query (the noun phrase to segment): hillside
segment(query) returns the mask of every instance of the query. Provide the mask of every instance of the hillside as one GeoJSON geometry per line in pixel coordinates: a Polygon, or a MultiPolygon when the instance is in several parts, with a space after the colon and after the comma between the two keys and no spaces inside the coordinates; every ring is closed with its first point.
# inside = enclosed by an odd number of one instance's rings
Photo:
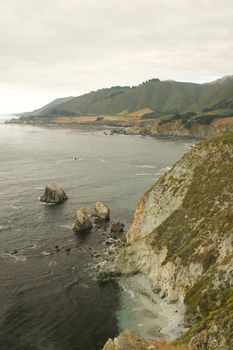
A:
{"type": "Polygon", "coordinates": [[[233,101],[233,75],[226,78],[207,84],[200,84],[170,81],[161,81],[158,79],[152,79],[137,86],[133,87],[122,87],[118,86],[106,89],[102,89],[77,97],[70,98],[62,100],[58,100],[36,111],[31,113],[31,115],[51,116],[58,115],[90,115],[109,114],[114,115],[126,110],[125,114],[131,113],[146,108],[156,112],[180,113],[189,111],[200,112],[205,108],[210,108],[224,101],[233,101]]]}
{"type": "MultiPolygon", "coordinates": [[[[233,346],[233,238],[233,134],[210,139],[197,145],[178,162],[149,189],[141,199],[135,212],[134,221],[127,234],[127,247],[122,250],[111,269],[117,273],[130,274],[141,273],[149,277],[157,293],[170,302],[178,302],[186,307],[185,320],[185,326],[190,329],[176,341],[176,345],[188,345],[196,349],[207,350],[230,350],[233,346]]],[[[109,349],[119,349],[113,345],[109,349]]],[[[148,349],[142,345],[140,349],[148,349]]]]}

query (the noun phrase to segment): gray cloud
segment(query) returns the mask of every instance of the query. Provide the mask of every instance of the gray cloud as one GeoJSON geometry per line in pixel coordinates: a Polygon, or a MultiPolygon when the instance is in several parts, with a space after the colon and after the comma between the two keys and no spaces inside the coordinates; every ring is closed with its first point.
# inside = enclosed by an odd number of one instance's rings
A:
{"type": "Polygon", "coordinates": [[[116,84],[134,84],[152,77],[181,80],[201,81],[233,73],[233,4],[231,0],[120,0],[0,0],[0,89],[12,89],[47,90],[67,93],[74,90],[78,93],[116,84]]]}

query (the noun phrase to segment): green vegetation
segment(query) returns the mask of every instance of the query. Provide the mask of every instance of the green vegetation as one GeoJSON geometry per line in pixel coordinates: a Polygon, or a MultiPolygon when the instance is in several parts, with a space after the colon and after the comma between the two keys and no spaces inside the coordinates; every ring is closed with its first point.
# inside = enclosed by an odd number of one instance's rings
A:
{"type": "Polygon", "coordinates": [[[216,110],[220,111],[218,116],[226,115],[227,111],[233,116],[233,78],[230,77],[221,83],[217,82],[210,84],[200,84],[171,81],[159,81],[159,79],[151,79],[135,87],[131,87],[127,86],[123,87],[117,86],[106,89],[102,89],[77,97],[72,97],[56,100],[40,109],[29,114],[32,116],[44,116],[51,117],[55,115],[69,116],[76,115],[99,115],[106,114],[115,115],[127,110],[130,113],[146,108],[148,108],[155,112],[143,116],[142,119],[157,119],[168,120],[181,119],[183,123],[189,123],[206,116],[206,117],[205,122],[209,122],[214,118],[213,115],[217,117],[216,110]],[[207,117],[205,113],[212,113],[207,117]],[[201,117],[199,118],[196,113],[201,117]]]}
{"type": "MultiPolygon", "coordinates": [[[[211,332],[215,332],[215,337],[223,337],[225,344],[223,349],[229,349],[233,342],[233,289],[230,283],[230,274],[233,257],[231,251],[225,253],[225,257],[219,262],[219,246],[224,240],[230,247],[233,237],[233,147],[233,134],[211,138],[201,143],[190,153],[184,156],[189,161],[196,164],[191,181],[187,186],[187,191],[181,207],[174,212],[158,227],[154,231],[148,238],[156,252],[166,245],[169,251],[163,264],[180,261],[181,266],[188,267],[192,263],[200,263],[203,269],[203,273],[199,280],[192,287],[187,289],[185,298],[186,310],[186,324],[190,329],[180,340],[188,343],[190,339],[203,332],[202,341],[211,337],[211,332]]],[[[162,178],[153,186],[162,186],[165,192],[169,191],[174,195],[184,190],[182,186],[184,178],[174,178],[172,171],[162,178]]],[[[207,345],[202,349],[212,349],[207,345]]]]}

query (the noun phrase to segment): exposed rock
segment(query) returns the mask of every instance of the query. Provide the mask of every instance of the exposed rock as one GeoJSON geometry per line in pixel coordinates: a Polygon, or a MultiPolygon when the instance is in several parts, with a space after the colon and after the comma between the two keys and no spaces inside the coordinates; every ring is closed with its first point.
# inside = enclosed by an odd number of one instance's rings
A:
{"type": "Polygon", "coordinates": [[[197,122],[193,123],[188,127],[182,124],[181,120],[172,120],[165,123],[161,123],[159,119],[151,120],[142,120],[136,121],[131,125],[121,128],[113,129],[111,132],[117,134],[153,136],[178,137],[190,137],[203,138],[225,134],[233,132],[233,117],[227,117],[225,118],[217,118],[213,120],[210,124],[198,123],[197,122]]]}
{"type": "Polygon", "coordinates": [[[87,212],[85,208],[79,208],[77,212],[77,220],[73,228],[73,230],[77,233],[89,232],[92,228],[92,224],[89,217],[87,212]]]}
{"type": "Polygon", "coordinates": [[[40,197],[40,201],[45,203],[52,204],[60,204],[67,200],[68,198],[66,194],[62,189],[61,187],[54,183],[52,183],[46,186],[44,195],[40,197]]]}
{"type": "Polygon", "coordinates": [[[94,208],[94,215],[98,220],[103,221],[109,221],[110,219],[110,210],[106,203],[102,202],[96,202],[94,208]]]}
{"type": "Polygon", "coordinates": [[[120,237],[124,231],[124,226],[125,226],[123,222],[119,221],[112,223],[110,233],[111,231],[111,237],[116,238],[120,238],[120,237]]]}
{"type": "MultiPolygon", "coordinates": [[[[126,331],[114,339],[109,339],[105,345],[103,349],[104,350],[188,350],[188,347],[184,345],[180,344],[175,344],[171,342],[167,341],[146,340],[129,331],[126,331]]],[[[189,348],[189,350],[193,349],[189,348]]]]}
{"type": "Polygon", "coordinates": [[[117,259],[113,270],[128,274],[139,272],[149,277],[154,287],[171,302],[178,300],[186,306],[185,326],[191,329],[182,336],[182,341],[202,350],[232,350],[233,339],[232,328],[233,310],[232,306],[233,294],[233,161],[233,135],[218,137],[205,141],[194,147],[168,172],[163,176],[148,190],[140,201],[135,213],[134,221],[127,235],[128,246],[123,249],[117,259]]]}

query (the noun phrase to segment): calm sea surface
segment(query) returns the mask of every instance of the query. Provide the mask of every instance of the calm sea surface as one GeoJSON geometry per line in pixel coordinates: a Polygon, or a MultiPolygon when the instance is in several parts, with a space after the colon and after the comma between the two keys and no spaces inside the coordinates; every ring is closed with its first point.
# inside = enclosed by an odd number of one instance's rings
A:
{"type": "Polygon", "coordinates": [[[167,169],[171,166],[189,149],[191,144],[187,141],[161,140],[150,138],[105,135],[103,131],[47,128],[0,124],[0,289],[0,350],[7,350],[96,350],[102,347],[107,338],[117,335],[119,327],[116,315],[118,311],[118,293],[114,284],[101,287],[87,274],[92,252],[102,248],[104,236],[102,232],[91,234],[85,237],[78,237],[72,232],[77,210],[81,205],[91,209],[95,201],[104,200],[110,206],[113,218],[120,218],[129,224],[132,219],[133,212],[139,198],[148,187],[167,169]],[[55,182],[62,186],[70,198],[61,206],[47,206],[40,203],[37,198],[43,193],[45,185],[51,182],[55,182]],[[61,250],[56,252],[55,246],[59,246],[61,250]]]}

